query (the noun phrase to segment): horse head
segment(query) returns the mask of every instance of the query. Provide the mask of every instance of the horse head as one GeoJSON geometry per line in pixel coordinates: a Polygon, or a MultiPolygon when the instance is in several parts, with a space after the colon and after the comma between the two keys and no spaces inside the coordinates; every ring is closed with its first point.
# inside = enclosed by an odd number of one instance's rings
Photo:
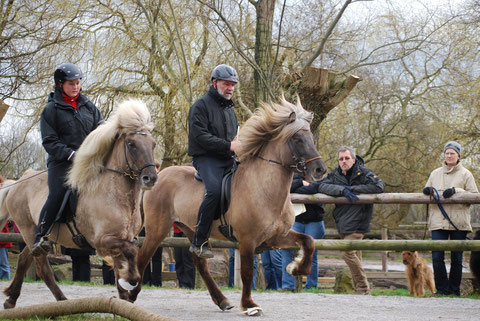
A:
{"type": "Polygon", "coordinates": [[[263,159],[283,166],[302,175],[308,181],[314,181],[319,179],[326,173],[327,168],[316,148],[310,128],[310,124],[313,118],[312,113],[305,111],[298,100],[296,106],[286,101],[284,97],[281,97],[280,102],[276,103],[263,104],[261,108],[257,109],[254,115],[245,123],[240,132],[241,150],[236,154],[240,157],[240,162],[255,157],[263,159]]]}
{"type": "Polygon", "coordinates": [[[151,134],[147,132],[140,131],[124,135],[123,143],[124,165],[126,175],[133,179],[138,179],[141,184],[143,190],[151,189],[155,185],[157,178],[157,174],[153,154],[154,149],[156,144],[151,134]]]}
{"type": "Polygon", "coordinates": [[[157,178],[154,160],[154,151],[155,143],[151,133],[153,126],[150,114],[145,104],[138,100],[128,100],[121,103],[113,116],[88,135],[77,152],[69,176],[68,183],[80,192],[87,192],[94,194],[97,189],[101,188],[100,183],[101,174],[107,171],[116,173],[129,178],[133,181],[139,181],[143,189],[151,189],[156,182],[157,178]]]}
{"type": "Polygon", "coordinates": [[[293,170],[297,172],[310,182],[321,179],[328,169],[322,158],[319,154],[315,146],[312,134],[309,127],[308,128],[304,128],[294,133],[287,143],[290,151],[292,160],[294,163],[293,170]]]}

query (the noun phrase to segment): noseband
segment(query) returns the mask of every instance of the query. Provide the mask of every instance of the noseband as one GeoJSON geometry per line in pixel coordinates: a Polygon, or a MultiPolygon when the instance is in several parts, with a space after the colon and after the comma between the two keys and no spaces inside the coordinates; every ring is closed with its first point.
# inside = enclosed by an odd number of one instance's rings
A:
{"type": "MultiPolygon", "coordinates": [[[[144,169],[151,166],[155,167],[155,164],[151,163],[147,163],[143,166],[141,167],[137,165],[136,159],[129,148],[126,142],[126,137],[125,135],[123,144],[124,148],[124,154],[126,165],[126,169],[118,170],[105,167],[102,169],[106,170],[120,174],[126,176],[128,176],[130,179],[135,180],[139,179],[139,178],[141,174],[144,169]],[[128,160],[128,156],[129,155],[133,162],[137,170],[134,170],[130,164],[129,159],[128,160]]],[[[135,134],[143,135],[147,135],[146,133],[142,132],[136,132],[135,134]]]]}

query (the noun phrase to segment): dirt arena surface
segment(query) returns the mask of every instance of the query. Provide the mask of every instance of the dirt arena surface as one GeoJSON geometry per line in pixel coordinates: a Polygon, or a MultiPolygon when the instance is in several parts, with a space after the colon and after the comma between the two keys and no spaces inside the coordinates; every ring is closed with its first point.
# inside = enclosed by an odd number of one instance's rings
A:
{"type": "MultiPolygon", "coordinates": [[[[253,293],[253,300],[263,308],[264,315],[255,319],[260,320],[371,320],[379,321],[384,320],[479,320],[480,300],[448,298],[424,298],[350,295],[271,292],[273,293],[253,293]]],[[[181,320],[223,320],[227,321],[246,320],[248,317],[241,314],[239,309],[240,291],[225,291],[225,294],[235,306],[231,311],[223,312],[212,302],[207,291],[192,291],[180,289],[149,289],[141,292],[136,304],[158,314],[181,320]]],[[[55,302],[53,296],[44,284],[38,283],[25,283],[20,297],[17,304],[18,307],[50,302],[55,302]]],[[[62,285],[61,289],[69,299],[83,298],[99,296],[106,297],[116,296],[116,290],[112,287],[92,287],[73,285],[62,285]]],[[[9,283],[2,281],[0,285],[3,289],[9,283]]],[[[6,299],[2,292],[1,296],[2,302],[6,299]]]]}

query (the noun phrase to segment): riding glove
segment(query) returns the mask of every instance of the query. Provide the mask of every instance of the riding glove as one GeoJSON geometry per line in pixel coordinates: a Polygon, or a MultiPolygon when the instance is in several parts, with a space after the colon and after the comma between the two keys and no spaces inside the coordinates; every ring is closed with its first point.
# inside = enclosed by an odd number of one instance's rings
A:
{"type": "Polygon", "coordinates": [[[345,189],[343,191],[343,195],[352,203],[357,201],[360,199],[348,188],[350,187],[345,187],[345,189]]]}
{"type": "Polygon", "coordinates": [[[456,192],[454,187],[446,189],[443,193],[443,197],[445,198],[449,198],[456,192]]]}
{"type": "Polygon", "coordinates": [[[431,195],[431,187],[425,187],[423,190],[423,194],[427,195],[431,195]]]}

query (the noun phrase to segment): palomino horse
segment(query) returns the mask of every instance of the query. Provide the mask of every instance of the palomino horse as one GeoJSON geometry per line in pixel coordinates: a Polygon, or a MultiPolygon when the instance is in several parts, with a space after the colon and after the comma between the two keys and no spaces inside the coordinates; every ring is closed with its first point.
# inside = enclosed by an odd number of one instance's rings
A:
{"type": "MultiPolygon", "coordinates": [[[[77,152],[67,183],[77,190],[79,196],[75,219],[76,226],[96,252],[114,265],[118,290],[123,286],[128,290],[132,290],[141,279],[136,260],[138,252],[135,236],[139,233],[143,223],[140,211],[141,189],[151,189],[157,180],[153,151],[156,144],[150,133],[153,127],[149,111],[144,103],[136,100],[128,100],[119,105],[115,114],[105,123],[89,134],[77,152]]],[[[36,272],[42,278],[57,300],[67,300],[55,281],[53,273],[45,254],[34,258],[29,252],[34,240],[35,227],[39,219],[39,213],[48,195],[47,173],[39,173],[28,169],[18,182],[8,181],[3,183],[0,192],[0,225],[4,225],[10,215],[18,226],[27,245],[19,256],[17,269],[14,279],[3,292],[8,297],[4,304],[4,308],[14,308],[20,293],[24,277],[33,259],[36,263],[36,272]]],[[[66,247],[77,248],[66,225],[56,223],[50,232],[49,239],[66,247]]],[[[120,298],[128,299],[127,295],[120,298]]]]}
{"type": "MultiPolygon", "coordinates": [[[[251,299],[251,285],[253,277],[253,260],[255,249],[265,242],[269,246],[274,248],[298,246],[302,249],[287,270],[293,275],[307,275],[310,271],[314,248],[314,242],[311,236],[291,231],[295,216],[289,193],[293,172],[299,172],[309,181],[321,178],[326,171],[326,166],[317,152],[309,126],[312,119],[312,114],[304,110],[299,102],[295,106],[283,98],[279,104],[265,104],[242,126],[239,137],[243,148],[238,154],[240,162],[233,181],[231,202],[225,219],[230,222],[239,245],[241,260],[241,275],[243,286],[241,309],[249,315],[261,314],[261,308],[251,299]]],[[[167,235],[173,223],[177,224],[191,240],[197,219],[198,210],[203,198],[204,185],[194,179],[195,168],[188,166],[173,166],[165,169],[159,173],[157,186],[144,194],[144,204],[146,236],[138,257],[139,271],[144,270],[156,248],[167,235]]],[[[206,259],[194,256],[194,262],[206,285],[214,302],[224,311],[233,307],[217,286],[209,271],[206,259]]],[[[218,230],[219,222],[215,220],[210,237],[218,239],[226,239],[218,230]]],[[[140,286],[129,293],[135,295],[141,290],[140,286]]],[[[135,300],[137,296],[130,296],[131,301],[135,300]]]]}

